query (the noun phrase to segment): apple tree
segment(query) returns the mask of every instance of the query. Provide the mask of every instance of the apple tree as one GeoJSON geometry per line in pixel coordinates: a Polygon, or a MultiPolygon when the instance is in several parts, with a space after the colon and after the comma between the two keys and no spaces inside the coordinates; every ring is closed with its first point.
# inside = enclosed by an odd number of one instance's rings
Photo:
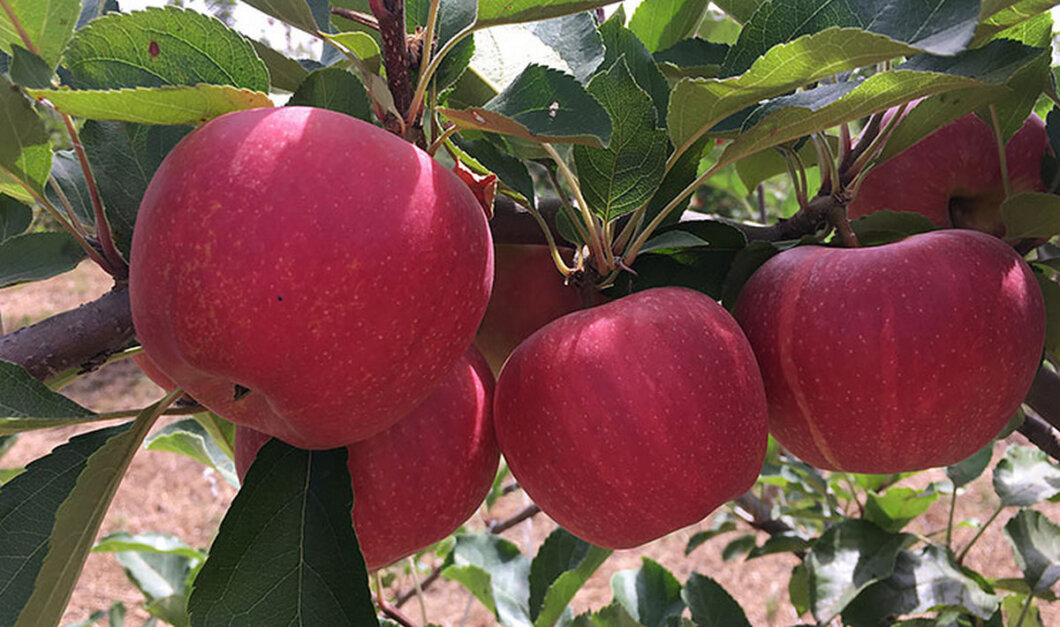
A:
{"type": "Polygon", "coordinates": [[[244,0],[277,21],[319,41],[313,55],[277,50],[242,34],[231,3],[221,3],[225,20],[177,6],[125,12],[119,0],[0,0],[0,288],[57,276],[88,260],[113,277],[113,289],[96,300],[0,337],[0,435],[81,424],[86,430],[5,479],[0,491],[0,625],[58,625],[90,551],[116,553],[154,620],[180,625],[413,625],[403,606],[440,578],[461,584],[503,625],[747,625],[746,611],[707,571],[681,581],[657,560],[612,576],[613,601],[587,611],[571,609],[579,590],[611,555],[703,521],[684,554],[723,534],[727,558],[793,553],[789,605],[805,624],[1036,625],[1060,574],[1060,527],[1035,506],[1060,497],[1060,100],[1052,64],[1053,2],[1037,0],[851,0],[840,4],[803,0],[646,0],[618,5],[604,0],[244,0]],[[103,517],[133,457],[145,448],[183,453],[240,487],[208,550],[162,534],[99,534],[103,517]],[[63,396],[63,385],[127,357],[168,392],[151,406],[101,413],[63,396]],[[994,522],[1003,526],[1022,578],[973,571],[965,559],[994,522]],[[957,498],[989,467],[999,440],[1007,442],[991,473],[998,505],[982,523],[955,520],[957,498]],[[543,511],[559,524],[531,557],[501,534],[543,511]],[[517,490],[533,503],[483,531],[462,526],[474,512],[517,490]],[[391,585],[411,555],[410,571],[430,570],[414,590],[391,585]],[[914,532],[932,506],[948,513],[942,530],[914,532]],[[952,533],[963,524],[977,529],[963,544],[952,533]]]}

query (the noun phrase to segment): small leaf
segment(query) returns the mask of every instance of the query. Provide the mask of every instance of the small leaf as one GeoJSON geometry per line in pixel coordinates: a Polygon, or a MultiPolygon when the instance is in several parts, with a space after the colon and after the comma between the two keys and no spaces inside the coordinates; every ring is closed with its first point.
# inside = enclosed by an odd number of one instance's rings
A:
{"type": "Polygon", "coordinates": [[[0,196],[0,242],[3,242],[26,231],[30,226],[33,216],[32,210],[26,205],[6,196],[0,196]]]}
{"type": "Polygon", "coordinates": [[[479,0],[477,28],[483,28],[491,26],[524,22],[533,22],[605,6],[614,2],[614,0],[557,0],[543,3],[538,0],[479,0]]]}
{"type": "Polygon", "coordinates": [[[710,521],[710,525],[708,530],[696,532],[689,539],[684,550],[686,556],[701,545],[714,537],[730,531],[734,531],[736,526],[731,514],[724,510],[719,510],[713,516],[710,521]]]}
{"type": "Polygon", "coordinates": [[[503,139],[492,136],[497,140],[484,139],[468,140],[458,135],[454,135],[451,140],[457,149],[461,153],[464,161],[474,160],[473,168],[476,164],[481,167],[481,173],[491,172],[497,175],[501,182],[514,190],[522,196],[526,203],[532,206],[535,198],[533,181],[525,164],[506,150],[499,147],[498,143],[503,144],[503,139]]]}
{"type": "Polygon", "coordinates": [[[647,558],[642,558],[642,565],[639,569],[621,571],[614,574],[611,580],[611,585],[615,601],[634,619],[646,627],[666,627],[669,617],[679,616],[686,606],[681,597],[681,584],[669,571],[659,564],[647,558]]]}
{"type": "Polygon", "coordinates": [[[681,595],[689,607],[694,624],[700,627],[750,627],[750,623],[741,607],[724,588],[713,579],[693,572],[686,583],[681,595]]]}
{"type": "Polygon", "coordinates": [[[74,237],[65,232],[38,232],[22,234],[8,239],[0,244],[0,288],[23,282],[41,280],[72,270],[85,257],[85,253],[74,237]]]}
{"type": "Polygon", "coordinates": [[[770,535],[761,546],[757,546],[752,549],[748,555],[748,559],[779,553],[794,552],[800,552],[808,550],[814,544],[815,539],[806,537],[795,531],[789,531],[781,533],[770,535]]]}
{"type": "Polygon", "coordinates": [[[192,87],[174,86],[97,91],[60,89],[56,90],[26,90],[31,96],[48,100],[59,110],[70,115],[91,119],[124,121],[153,125],[177,125],[202,123],[229,112],[246,109],[272,106],[272,102],[265,93],[241,89],[230,86],[200,84],[192,87]]]}
{"type": "Polygon", "coordinates": [[[696,38],[679,41],[672,46],[653,54],[654,59],[660,64],[660,70],[669,77],[674,80],[682,78],[713,78],[719,75],[721,64],[730,49],[728,45],[696,38]]]}
{"type": "Polygon", "coordinates": [[[115,532],[101,538],[92,549],[92,552],[107,553],[130,552],[149,552],[159,554],[170,554],[183,556],[192,560],[201,560],[206,558],[204,553],[189,546],[182,540],[176,536],[154,532],[139,533],[134,535],[126,532],[115,532]]]}
{"type": "Polygon", "coordinates": [[[29,429],[50,427],[88,421],[96,417],[95,413],[52,391],[31,375],[19,365],[0,360],[0,433],[9,434],[29,429]]]}
{"type": "Polygon", "coordinates": [[[72,88],[88,90],[111,90],[120,88],[210,85],[224,85],[251,91],[268,92],[269,76],[265,65],[245,38],[216,19],[193,11],[167,7],[148,9],[127,14],[110,14],[96,20],[77,32],[63,56],[64,66],[70,71],[72,88]]]}
{"type": "Polygon", "coordinates": [[[1045,351],[1055,359],[1060,359],[1060,284],[1037,271],[1035,275],[1044,298],[1046,311],[1046,328],[1045,351]]]}
{"type": "Polygon", "coordinates": [[[93,552],[113,552],[129,578],[146,597],[145,608],[154,616],[174,625],[187,626],[188,622],[186,609],[188,580],[195,567],[204,559],[205,555],[189,547],[176,537],[157,533],[147,533],[134,536],[127,533],[116,533],[105,537],[93,548],[93,552]]]}
{"type": "Polygon", "coordinates": [[[946,475],[953,483],[955,488],[963,486],[978,478],[990,463],[993,451],[993,441],[978,451],[967,458],[945,469],[946,475]]]}
{"type": "Polygon", "coordinates": [[[299,63],[266,45],[255,40],[249,40],[255,52],[265,64],[269,74],[271,86],[277,89],[292,92],[296,90],[308,73],[299,63]]]}
{"type": "Polygon", "coordinates": [[[937,228],[930,220],[920,213],[905,211],[888,211],[875,212],[866,216],[851,221],[851,225],[861,245],[878,245],[900,240],[910,235],[931,231],[937,228]]]}
{"type": "Polygon", "coordinates": [[[4,77],[0,74],[0,192],[8,193],[5,188],[11,185],[15,187],[22,186],[39,195],[43,195],[44,185],[51,168],[52,152],[46,129],[27,99],[4,77]]]}
{"type": "Polygon", "coordinates": [[[229,485],[238,488],[239,483],[232,458],[223,451],[215,441],[195,419],[185,419],[170,424],[152,434],[146,442],[146,449],[157,451],[166,451],[185,455],[217,471],[229,485]]]}
{"type": "Polygon", "coordinates": [[[13,54],[10,69],[10,77],[13,83],[21,86],[35,88],[46,88],[51,86],[51,80],[54,73],[52,67],[37,55],[30,52],[16,44],[13,48],[13,54]]]}
{"type": "Polygon", "coordinates": [[[464,586],[497,617],[501,624],[511,627],[531,626],[528,602],[530,593],[528,581],[530,569],[530,563],[514,544],[492,534],[458,535],[453,550],[447,558],[442,571],[442,576],[455,581],[464,586]]]}
{"type": "Polygon", "coordinates": [[[1008,197],[1001,206],[1001,217],[1006,229],[1005,237],[1012,240],[1026,238],[1048,238],[1060,233],[1060,197],[1052,194],[1031,192],[1025,192],[1008,197]]]}
{"type": "Polygon", "coordinates": [[[312,35],[317,33],[317,25],[309,6],[305,0],[245,0],[246,3],[266,14],[276,18],[283,22],[312,35]]]}
{"type": "Polygon", "coordinates": [[[195,580],[188,606],[193,625],[231,625],[233,620],[248,624],[304,624],[365,626],[378,624],[371,598],[365,565],[353,529],[350,513],[353,501],[345,448],[323,451],[301,451],[273,438],[259,452],[223,521],[205,562],[195,580]]]}
{"type": "Polygon", "coordinates": [[[947,549],[932,544],[917,552],[902,551],[897,557],[893,573],[889,578],[869,586],[843,610],[842,619],[853,627],[877,627],[893,615],[922,613],[939,606],[953,606],[965,608],[979,618],[988,619],[996,612],[1001,598],[983,590],[975,579],[963,572],[947,549]]]}
{"type": "Polygon", "coordinates": [[[788,586],[789,598],[798,615],[801,616],[807,613],[810,609],[810,594],[809,573],[804,563],[798,563],[792,570],[788,586]]]}
{"type": "Polygon", "coordinates": [[[370,71],[377,72],[381,63],[381,51],[377,42],[372,36],[366,33],[357,31],[346,32],[324,35],[327,40],[351,53],[365,64],[370,71]]]}
{"type": "Polygon", "coordinates": [[[994,489],[1001,499],[1002,506],[1027,507],[1060,494],[1060,468],[1053,464],[1044,452],[1036,448],[1020,446],[1009,446],[1006,450],[1004,456],[994,469],[993,482],[994,489]]]}
{"type": "Polygon", "coordinates": [[[747,534],[738,537],[727,543],[723,548],[721,553],[723,561],[727,562],[747,555],[757,547],[755,535],[747,534]]]}
{"type": "Polygon", "coordinates": [[[335,67],[328,67],[311,72],[299,86],[287,103],[288,106],[312,106],[337,111],[370,123],[373,119],[368,95],[360,81],[348,71],[335,67]]]}
{"type": "Polygon", "coordinates": [[[1005,534],[1012,546],[1017,564],[1024,574],[1024,578],[1035,594],[1047,591],[1060,579],[1060,528],[1038,511],[1024,509],[1017,513],[1005,526],[1005,534]]]}
{"type": "Polygon", "coordinates": [[[868,492],[864,508],[866,519],[875,523],[887,532],[896,533],[912,520],[926,511],[938,498],[938,494],[932,490],[919,491],[906,487],[894,487],[881,494],[874,492],[868,492]]]}
{"type": "Polygon", "coordinates": [[[612,129],[610,119],[601,105],[580,86],[574,77],[540,65],[529,65],[515,81],[483,107],[463,110],[438,109],[461,129],[495,132],[537,142],[565,142],[604,147],[610,139],[612,129]]]}
{"type": "Polygon", "coordinates": [[[6,6],[10,13],[6,10],[0,10],[0,50],[10,55],[14,44],[26,46],[22,33],[27,36],[35,52],[53,68],[58,64],[60,54],[74,30],[81,8],[80,0],[6,0],[6,6]],[[17,27],[13,24],[11,14],[18,23],[17,27]]]}
{"type": "Polygon", "coordinates": [[[860,520],[847,520],[830,528],[822,534],[805,560],[809,576],[811,608],[814,616],[820,623],[827,623],[840,613],[860,592],[872,584],[890,577],[894,571],[896,558],[903,549],[914,542],[916,538],[909,534],[895,534],[887,533],[871,522],[860,520]]]}
{"type": "Polygon", "coordinates": [[[611,554],[612,550],[594,546],[575,537],[559,527],[543,543],[531,565],[530,578],[530,603],[531,613],[536,627],[550,627],[556,624],[577,592],[611,554]]]}

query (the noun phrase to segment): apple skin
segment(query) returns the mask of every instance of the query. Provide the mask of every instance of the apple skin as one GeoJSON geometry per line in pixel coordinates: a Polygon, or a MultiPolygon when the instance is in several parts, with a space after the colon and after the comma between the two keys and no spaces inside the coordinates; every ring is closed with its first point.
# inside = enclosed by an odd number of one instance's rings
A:
{"type": "Polygon", "coordinates": [[[749,489],[761,470],[767,443],[765,392],[752,350],[736,322],[721,306],[702,293],[677,286],[642,291],[591,309],[574,312],[548,324],[519,345],[506,362],[498,380],[494,409],[498,441],[514,477],[543,511],[576,536],[597,545],[615,549],[634,547],[701,520],[717,507],[749,489]]]}
{"type": "Polygon", "coordinates": [[[762,266],[749,280],[736,303],[735,314],[755,350],[768,393],[770,431],[783,446],[806,462],[823,469],[863,473],[894,473],[953,464],[990,442],[1013,416],[1031,385],[1043,348],[1045,315],[1042,295],[1029,267],[1012,248],[997,238],[973,230],[943,230],[916,235],[884,246],[850,249],[803,246],[779,254],[762,266]]]}
{"type": "Polygon", "coordinates": [[[239,111],[216,118],[184,138],[162,163],[145,193],[135,227],[131,258],[130,297],[137,336],[161,371],[207,408],[237,424],[249,426],[306,449],[331,448],[366,438],[392,425],[425,398],[471,342],[488,300],[492,279],[492,248],[484,213],[464,183],[422,151],[377,127],[333,111],[303,107],[239,111]]]}
{"type": "MultiPolygon", "coordinates": [[[[949,123],[906,150],[876,167],[868,173],[848,207],[848,215],[852,220],[881,210],[910,211],[922,214],[938,227],[970,228],[1003,237],[1005,230],[999,209],[1005,198],[996,140],[992,128],[973,113],[949,123]]],[[[1006,160],[1012,193],[1046,191],[1041,178],[1041,162],[1048,145],[1044,122],[1032,114],[1006,144],[1006,160]]]]}
{"type": "MultiPolygon", "coordinates": [[[[348,465],[354,493],[353,524],[369,571],[384,567],[448,536],[471,516],[490,490],[499,462],[499,453],[491,418],[494,382],[487,363],[472,347],[457,363],[427,399],[407,416],[386,430],[368,439],[348,445],[348,465]]],[[[268,441],[269,435],[238,425],[235,434],[235,464],[240,480],[244,478],[259,449],[268,441]]]]}
{"type": "MultiPolygon", "coordinates": [[[[548,246],[530,245],[498,244],[495,248],[495,273],[491,297],[474,342],[488,362],[494,373],[498,373],[507,356],[524,340],[537,330],[549,322],[581,308],[581,300],[577,290],[564,284],[564,280],[556,268],[548,246]]],[[[568,249],[560,249],[563,254],[573,252],[568,249]]]]}

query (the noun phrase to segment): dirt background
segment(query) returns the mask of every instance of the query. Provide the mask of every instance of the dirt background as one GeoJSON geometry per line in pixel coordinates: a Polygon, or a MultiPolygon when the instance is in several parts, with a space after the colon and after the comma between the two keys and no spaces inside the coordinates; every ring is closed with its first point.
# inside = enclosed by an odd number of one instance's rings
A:
{"type": "MultiPolygon", "coordinates": [[[[183,456],[163,452],[143,451],[135,458],[102,525],[100,536],[117,531],[140,532],[155,531],[176,535],[194,547],[208,547],[235,491],[212,471],[183,456]]],[[[642,555],[654,559],[668,568],[682,581],[693,571],[714,577],[741,603],[753,625],[778,626],[800,623],[788,599],[787,582],[797,559],[790,554],[767,556],[748,562],[722,560],[722,549],[736,534],[725,534],[708,542],[686,557],[683,550],[692,534],[709,526],[709,520],[637,549],[615,552],[573,601],[576,611],[599,608],[611,601],[610,578],[616,571],[638,567],[642,555]]],[[[110,287],[106,275],[87,262],[61,277],[0,291],[0,309],[4,330],[9,331],[96,298],[110,287]]],[[[91,554],[64,615],[63,624],[85,619],[94,611],[107,609],[113,601],[122,601],[128,609],[127,625],[140,626],[149,616],[139,608],[143,599],[111,554],[91,554]]],[[[111,365],[70,385],[63,392],[96,411],[140,408],[158,399],[163,394],[129,360],[111,365]]],[[[427,619],[441,625],[484,627],[496,624],[492,616],[460,586],[441,580],[425,592],[424,603],[427,619]]],[[[968,566],[994,577],[1015,577],[1020,575],[1001,527],[1012,513],[1005,512],[990,528],[969,555],[968,566]]],[[[76,434],[99,426],[47,430],[23,434],[12,450],[0,460],[0,467],[17,467],[43,455],[76,434]]],[[[987,471],[958,498],[956,518],[985,520],[997,504],[987,471]]],[[[504,533],[530,557],[555,525],[545,515],[540,515],[504,533]]],[[[499,500],[489,512],[481,511],[467,524],[470,529],[483,529],[490,520],[504,519],[530,502],[518,491],[499,500]]],[[[946,500],[940,500],[907,530],[924,534],[946,526],[946,500]]],[[[393,593],[410,589],[413,583],[405,568],[397,567],[388,588],[393,593]]],[[[1060,602],[1042,606],[1043,625],[1060,625],[1060,602]]],[[[917,488],[945,476],[937,470],[912,477],[907,483],[917,488]]],[[[415,599],[401,610],[418,624],[424,620],[415,599]]],[[[964,545],[975,531],[962,527],[955,532],[956,546],[964,545]]],[[[1051,519],[1060,523],[1060,504],[1039,507],[1051,519]]],[[[429,556],[420,561],[421,577],[436,564],[429,556]]],[[[1026,445],[1021,436],[1013,435],[1009,441],[1026,445]]],[[[1003,448],[996,446],[995,459],[1003,448]]]]}

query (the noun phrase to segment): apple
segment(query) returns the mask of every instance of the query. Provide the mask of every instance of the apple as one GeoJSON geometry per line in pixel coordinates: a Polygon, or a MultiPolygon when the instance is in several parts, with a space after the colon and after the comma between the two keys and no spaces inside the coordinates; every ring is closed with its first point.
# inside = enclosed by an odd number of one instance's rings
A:
{"type": "Polygon", "coordinates": [[[176,388],[176,384],[164,374],[146,352],[139,352],[132,356],[132,358],[144,375],[155,384],[168,392],[176,388]]]}
{"type": "Polygon", "coordinates": [[[339,113],[304,106],[241,111],[216,118],[183,139],[164,160],[143,197],[134,231],[131,259],[130,296],[136,335],[161,371],[200,403],[225,418],[308,449],[332,448],[370,437],[396,422],[424,399],[471,342],[488,300],[492,278],[492,248],[484,213],[465,183],[422,151],[377,127],[339,113]]]}
{"type": "Polygon", "coordinates": [[[596,545],[611,548],[631,548],[703,519],[714,509],[749,489],[760,472],[767,444],[765,392],[751,348],[734,319],[710,297],[687,288],[667,287],[644,290],[597,307],[568,314],[546,325],[518,346],[505,364],[498,379],[493,416],[501,449],[515,478],[542,510],[573,534],[596,545]]]}
{"type": "MultiPolygon", "coordinates": [[[[484,359],[473,348],[468,350],[426,400],[398,423],[368,439],[348,445],[348,465],[354,493],[352,520],[368,569],[373,570],[386,566],[448,536],[471,516],[490,490],[499,462],[499,454],[491,419],[493,377],[484,359]]],[[[240,479],[244,478],[259,449],[268,441],[269,436],[244,426],[237,426],[235,436],[235,465],[240,479]]]]}
{"type": "Polygon", "coordinates": [[[751,277],[740,295],[734,312],[756,353],[768,393],[770,433],[789,451],[818,468],[863,473],[896,473],[956,463],[989,443],[1012,418],[1030,386],[1042,354],[1045,316],[1042,295],[1029,267],[1011,247],[995,237],[975,231],[954,229],[918,234],[888,245],[864,248],[798,247],[774,256],[751,277]]]}
{"type": "MultiPolygon", "coordinates": [[[[922,214],[938,227],[971,228],[1002,237],[1006,231],[1001,220],[1000,207],[1005,198],[996,138],[991,127],[973,113],[949,123],[906,150],[872,169],[865,177],[848,207],[848,215],[852,220],[881,210],[910,211],[922,214]]],[[[1044,123],[1032,114],[1006,144],[1006,161],[1012,193],[1046,191],[1040,175],[1041,162],[1048,145],[1044,123]]]]}
{"type": "MultiPolygon", "coordinates": [[[[498,373],[507,356],[524,340],[541,327],[557,318],[581,308],[581,300],[577,290],[566,285],[562,276],[557,270],[548,246],[531,245],[495,244],[495,272],[491,297],[474,342],[485,357],[494,373],[498,373]]],[[[560,249],[566,256],[573,252],[568,249],[560,249]]]]}

